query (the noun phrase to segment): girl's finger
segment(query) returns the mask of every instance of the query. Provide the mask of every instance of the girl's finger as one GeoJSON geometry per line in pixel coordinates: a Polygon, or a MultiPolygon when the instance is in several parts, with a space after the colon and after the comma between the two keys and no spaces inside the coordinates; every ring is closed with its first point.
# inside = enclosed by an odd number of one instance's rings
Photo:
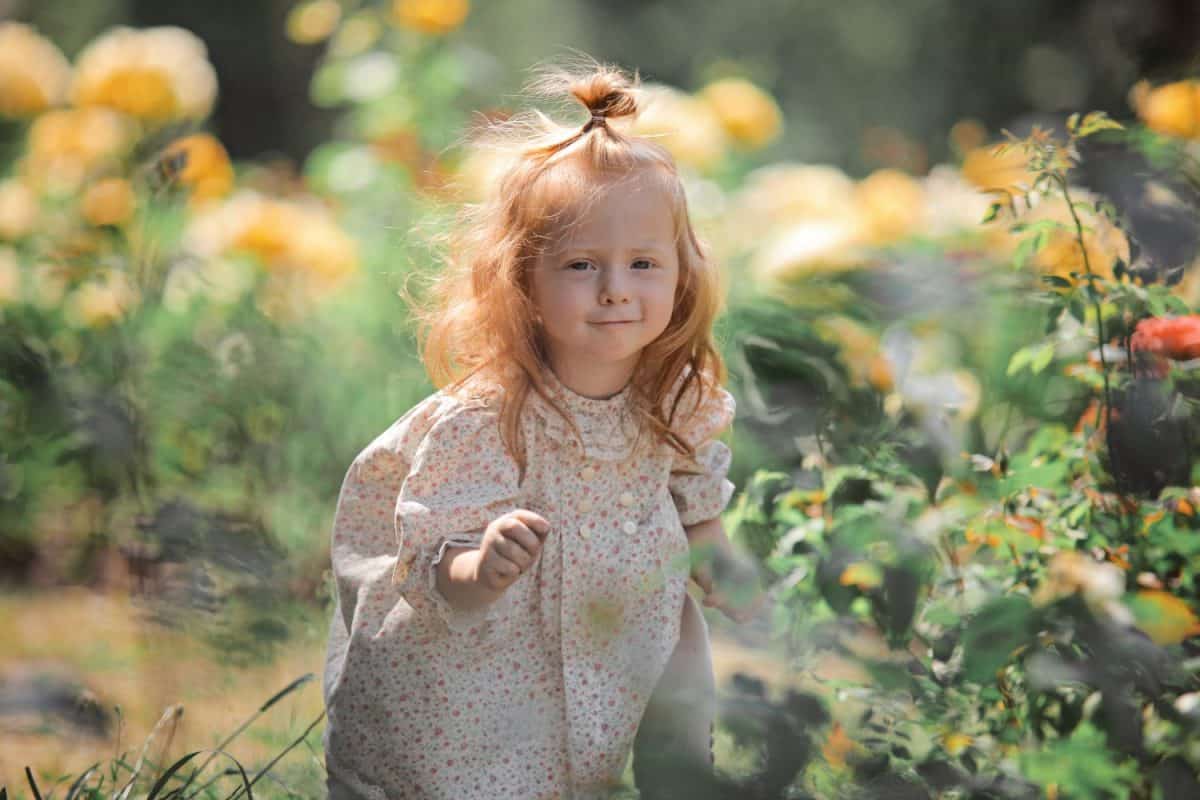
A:
{"type": "Polygon", "coordinates": [[[542,539],[524,524],[518,522],[511,527],[502,531],[503,537],[509,541],[532,559],[537,556],[541,549],[542,539]]]}
{"type": "Polygon", "coordinates": [[[509,538],[502,537],[495,543],[494,548],[498,554],[517,566],[518,570],[523,572],[533,561],[533,557],[517,542],[509,538]]]}
{"type": "Polygon", "coordinates": [[[516,577],[521,573],[521,569],[517,564],[500,554],[496,552],[496,556],[488,566],[497,575],[504,578],[516,577]]]}
{"type": "Polygon", "coordinates": [[[528,528],[540,541],[545,539],[550,530],[550,523],[541,515],[536,512],[526,509],[517,509],[510,513],[511,517],[516,519],[525,524],[528,528]]]}

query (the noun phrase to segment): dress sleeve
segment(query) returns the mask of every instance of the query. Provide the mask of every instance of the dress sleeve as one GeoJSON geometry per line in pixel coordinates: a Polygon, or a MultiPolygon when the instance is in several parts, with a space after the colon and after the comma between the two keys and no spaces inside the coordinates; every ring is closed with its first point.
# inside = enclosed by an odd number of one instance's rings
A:
{"type": "Polygon", "coordinates": [[[452,630],[463,631],[493,618],[504,599],[472,611],[456,611],[436,588],[436,567],[449,543],[477,547],[488,522],[516,507],[517,482],[516,467],[504,454],[492,413],[443,401],[419,405],[359,454],[348,471],[339,496],[331,547],[333,571],[343,616],[349,631],[354,611],[369,585],[388,580],[416,613],[435,614],[452,630]]]}
{"type": "Polygon", "coordinates": [[[695,448],[696,456],[694,461],[681,454],[675,453],[669,481],[669,488],[675,502],[681,523],[687,527],[716,517],[724,510],[732,496],[735,487],[726,477],[731,461],[730,447],[715,437],[731,425],[735,411],[735,399],[724,387],[714,386],[706,391],[698,406],[692,398],[685,398],[680,404],[680,413],[685,416],[675,429],[695,448]]]}

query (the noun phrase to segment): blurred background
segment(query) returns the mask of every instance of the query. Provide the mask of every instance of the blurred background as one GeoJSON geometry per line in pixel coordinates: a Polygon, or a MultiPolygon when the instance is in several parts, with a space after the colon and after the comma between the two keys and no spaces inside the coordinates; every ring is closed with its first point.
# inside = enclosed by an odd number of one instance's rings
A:
{"type": "MultiPolygon", "coordinates": [[[[787,158],[836,164],[856,175],[898,161],[919,171],[948,157],[947,133],[954,122],[970,116],[994,131],[1029,113],[1095,108],[1128,115],[1127,92],[1139,77],[1173,76],[1195,59],[1200,32],[1200,9],[1186,0],[1018,0],[1014,2],[965,4],[944,0],[822,2],[818,0],[763,0],[747,6],[694,4],[680,0],[592,2],[527,0],[518,4],[479,4],[465,21],[454,43],[470,73],[470,98],[479,109],[500,105],[522,86],[532,65],[574,49],[639,70],[646,79],[692,90],[731,72],[751,79],[777,99],[786,121],[785,132],[759,155],[764,160],[787,158]]],[[[179,25],[196,33],[207,44],[222,90],[210,124],[236,159],[283,155],[299,161],[335,131],[336,115],[314,103],[309,84],[322,49],[286,36],[291,0],[195,3],[162,0],[5,0],[0,16],[35,24],[70,56],[110,25],[179,25]]]]}
{"type": "MultiPolygon", "coordinates": [[[[716,331],[738,402],[727,531],[762,567],[774,601],[760,620],[739,628],[711,618],[723,709],[716,750],[727,796],[926,797],[949,789],[971,797],[1101,796],[1114,787],[1166,798],[1198,796],[1200,709],[1195,465],[1200,231],[1200,5],[1190,0],[840,0],[755,0],[739,4],[570,0],[486,3],[461,0],[0,0],[0,685],[0,782],[13,798],[89,785],[106,797],[127,784],[141,792],[187,751],[222,747],[242,762],[267,797],[323,797],[320,677],[332,602],[328,533],[347,465],[380,432],[433,389],[416,354],[411,317],[400,293],[438,271],[436,240],[459,205],[485,196],[503,162],[466,144],[472,130],[526,107],[518,93],[535,65],[585,54],[638,72],[646,86],[635,131],[664,143],[679,163],[696,225],[728,284],[727,308],[716,331]],[[996,150],[1006,129],[1024,144],[996,150]]],[[[225,797],[238,783],[204,755],[187,785],[225,797]]]]}

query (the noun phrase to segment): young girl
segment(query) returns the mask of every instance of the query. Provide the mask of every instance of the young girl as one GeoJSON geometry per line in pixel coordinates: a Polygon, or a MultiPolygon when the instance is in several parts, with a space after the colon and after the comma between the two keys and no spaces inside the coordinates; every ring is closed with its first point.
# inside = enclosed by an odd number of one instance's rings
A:
{"type": "MultiPolygon", "coordinates": [[[[634,83],[612,68],[596,68],[589,74],[555,79],[588,109],[587,122],[565,130],[540,114],[503,124],[496,136],[519,149],[492,198],[473,211],[452,253],[425,336],[424,360],[440,390],[406,413],[354,458],[341,489],[332,534],[332,563],[337,589],[324,682],[328,719],[324,742],[333,799],[603,797],[618,785],[636,736],[635,775],[649,798],[647,767],[665,754],[679,755],[689,767],[710,765],[714,690],[705,623],[687,590],[691,550],[732,555],[718,516],[730,498],[729,449],[717,438],[734,418],[734,398],[719,385],[725,371],[710,334],[720,304],[715,267],[706,261],[689,222],[683,188],[667,151],[617,127],[637,112],[634,83]]],[[[721,559],[701,558],[691,572],[709,604],[740,620],[756,605],[730,603],[721,559]]]]}

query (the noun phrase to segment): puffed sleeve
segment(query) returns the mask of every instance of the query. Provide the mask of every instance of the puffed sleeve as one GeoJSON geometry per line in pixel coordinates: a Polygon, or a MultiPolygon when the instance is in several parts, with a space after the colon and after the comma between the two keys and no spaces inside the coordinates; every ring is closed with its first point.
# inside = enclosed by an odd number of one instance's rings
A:
{"type": "Polygon", "coordinates": [[[351,464],[340,492],[334,524],[331,554],[341,610],[349,631],[354,611],[369,586],[388,579],[416,613],[436,614],[452,630],[463,631],[493,618],[504,599],[472,611],[456,611],[436,588],[436,568],[448,544],[478,547],[487,523],[516,507],[517,480],[516,467],[504,453],[493,413],[436,395],[420,404],[367,447],[351,464]]]}
{"type": "MultiPolygon", "coordinates": [[[[735,486],[726,478],[731,460],[730,448],[716,437],[729,427],[735,415],[735,399],[724,387],[714,385],[706,388],[697,406],[693,397],[686,397],[681,401],[679,413],[683,415],[682,421],[675,425],[676,431],[694,447],[696,454],[694,462],[681,454],[675,453],[669,481],[669,488],[675,502],[681,523],[686,527],[717,517],[726,507],[733,494],[735,486]]],[[[691,391],[700,391],[694,383],[691,391]]]]}

